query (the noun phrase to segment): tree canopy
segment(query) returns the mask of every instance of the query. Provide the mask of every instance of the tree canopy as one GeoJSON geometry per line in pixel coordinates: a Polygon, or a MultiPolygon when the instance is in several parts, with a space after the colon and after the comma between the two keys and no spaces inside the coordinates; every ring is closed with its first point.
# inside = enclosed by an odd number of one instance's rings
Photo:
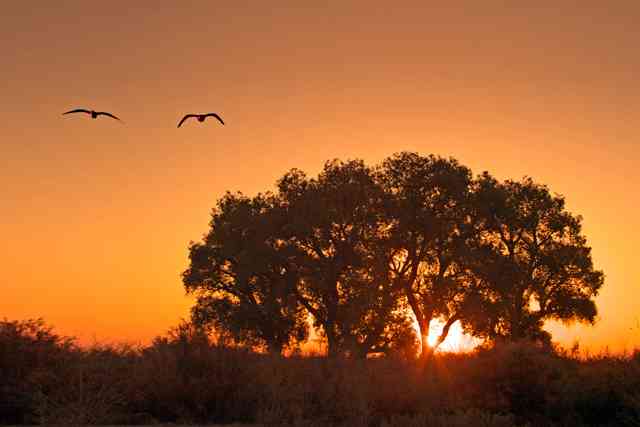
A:
{"type": "Polygon", "coordinates": [[[287,211],[288,221],[286,239],[298,255],[295,260],[303,275],[298,287],[298,299],[313,318],[315,324],[327,339],[330,354],[347,353],[363,356],[370,352],[386,351],[391,347],[395,338],[406,336],[410,326],[405,313],[399,309],[399,299],[383,268],[387,257],[387,223],[384,214],[385,195],[371,170],[360,161],[340,162],[327,162],[317,179],[310,179],[296,171],[287,174],[279,182],[280,195],[287,211]]]}
{"type": "Polygon", "coordinates": [[[190,265],[183,275],[185,290],[197,297],[191,316],[198,325],[211,327],[240,344],[261,347],[277,354],[306,340],[310,324],[326,341],[329,355],[363,357],[370,353],[387,352],[414,353],[421,342],[423,355],[429,355],[429,327],[436,319],[445,325],[435,347],[444,341],[452,324],[459,320],[467,333],[492,341],[528,339],[550,341],[543,327],[547,319],[593,323],[597,313],[594,299],[603,284],[604,274],[594,268],[589,245],[581,230],[581,218],[566,211],[564,197],[551,194],[548,188],[529,179],[500,182],[486,172],[474,178],[470,170],[455,159],[405,152],[393,155],[371,169],[362,160],[328,161],[316,178],[294,168],[278,180],[275,193],[259,194],[253,198],[228,192],[213,211],[209,230],[202,241],[190,244],[190,265]]]}
{"type": "Polygon", "coordinates": [[[461,262],[466,255],[465,244],[470,235],[469,216],[469,206],[471,171],[453,159],[447,159],[404,152],[386,159],[379,170],[379,181],[388,196],[386,220],[390,227],[392,254],[388,268],[395,285],[401,290],[419,326],[422,348],[428,351],[429,327],[433,319],[440,318],[446,323],[435,347],[444,341],[452,324],[460,319],[462,303],[467,291],[467,278],[461,262]]]}
{"type": "Polygon", "coordinates": [[[494,339],[499,337],[515,340],[527,337],[534,337],[548,341],[550,337],[542,328],[545,320],[554,319],[567,322],[578,321],[594,323],[597,312],[594,299],[604,282],[604,272],[594,269],[590,248],[581,232],[581,218],[566,211],[564,198],[550,193],[547,187],[536,183],[530,177],[519,181],[508,180],[501,183],[485,172],[476,182],[474,205],[481,245],[470,260],[475,284],[475,313],[463,319],[468,331],[478,336],[494,339]]]}
{"type": "Polygon", "coordinates": [[[239,343],[269,347],[270,351],[280,353],[288,344],[305,340],[307,334],[307,324],[302,308],[295,297],[295,289],[299,280],[297,269],[289,263],[287,250],[278,239],[278,233],[282,226],[282,213],[277,203],[277,199],[270,195],[261,195],[251,198],[238,194],[227,193],[218,203],[212,214],[211,228],[202,243],[192,243],[190,247],[190,268],[182,275],[186,290],[198,296],[192,312],[196,324],[212,326],[239,343]]]}

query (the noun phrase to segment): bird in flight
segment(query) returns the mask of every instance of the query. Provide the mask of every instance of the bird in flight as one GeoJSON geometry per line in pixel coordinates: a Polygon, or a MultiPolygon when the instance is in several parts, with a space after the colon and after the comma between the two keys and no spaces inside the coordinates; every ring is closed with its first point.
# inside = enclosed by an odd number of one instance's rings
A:
{"type": "Polygon", "coordinates": [[[91,115],[91,119],[96,119],[98,116],[103,115],[110,117],[117,120],[121,121],[121,119],[110,113],[106,112],[99,112],[91,110],[81,109],[73,109],[75,110],[68,111],[62,114],[64,115],[74,113],[85,113],[91,115]]]}
{"type": "Polygon", "coordinates": [[[207,114],[188,114],[183,117],[180,121],[177,126],[179,128],[185,120],[192,117],[197,118],[199,122],[203,122],[207,117],[214,117],[223,125],[224,125],[224,121],[222,119],[218,114],[214,113],[209,113],[207,114]]]}

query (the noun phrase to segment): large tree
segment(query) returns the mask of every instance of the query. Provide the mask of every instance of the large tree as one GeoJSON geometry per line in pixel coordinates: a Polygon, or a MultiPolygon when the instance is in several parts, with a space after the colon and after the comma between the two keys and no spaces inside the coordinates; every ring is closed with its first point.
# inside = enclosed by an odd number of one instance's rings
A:
{"type": "Polygon", "coordinates": [[[460,261],[468,255],[467,244],[474,236],[471,225],[469,201],[471,174],[469,169],[459,164],[456,160],[407,152],[402,152],[385,160],[378,172],[378,178],[388,196],[386,210],[393,250],[388,267],[395,286],[402,291],[419,325],[423,356],[429,355],[432,350],[428,345],[430,325],[433,320],[439,319],[445,324],[436,344],[435,348],[444,341],[452,324],[465,315],[462,311],[468,287],[467,272],[460,261]]]}
{"type": "Polygon", "coordinates": [[[590,248],[581,230],[581,218],[566,211],[564,198],[550,193],[547,187],[536,183],[531,179],[499,182],[486,172],[477,179],[474,204],[483,243],[476,249],[470,265],[474,279],[474,297],[470,299],[470,315],[464,319],[465,327],[473,334],[494,340],[501,338],[511,340],[527,338],[549,341],[550,337],[542,328],[545,320],[552,319],[568,322],[577,321],[594,323],[597,312],[594,298],[603,284],[604,274],[594,268],[590,248]]]}
{"type": "Polygon", "coordinates": [[[338,162],[327,162],[317,179],[311,179],[299,171],[294,170],[285,175],[279,182],[280,195],[287,209],[288,234],[284,237],[297,252],[296,264],[303,276],[298,289],[298,299],[313,317],[315,324],[326,337],[330,355],[349,354],[363,358],[367,353],[388,350],[398,337],[405,336],[410,327],[408,320],[398,305],[399,300],[381,266],[386,258],[386,226],[382,209],[385,195],[375,180],[371,170],[360,161],[338,162]]]}
{"type": "Polygon", "coordinates": [[[212,214],[209,231],[202,242],[192,243],[190,247],[190,265],[183,275],[183,281],[187,292],[198,296],[192,311],[195,324],[213,326],[219,333],[230,335],[236,342],[267,347],[271,352],[280,354],[287,345],[304,340],[307,335],[306,318],[295,296],[295,290],[299,278],[296,270],[289,262],[286,246],[277,237],[284,225],[282,213],[277,198],[271,195],[259,195],[253,198],[228,193],[218,203],[212,214]]]}
{"type": "Polygon", "coordinates": [[[184,274],[185,289],[198,297],[192,316],[197,325],[209,325],[240,343],[263,346],[276,353],[306,337],[308,317],[327,341],[329,354],[365,357],[368,353],[407,349],[415,342],[410,315],[416,317],[424,356],[434,351],[428,346],[430,324],[437,319],[445,323],[435,347],[446,339],[449,329],[458,319],[469,333],[492,340],[529,338],[550,339],[542,327],[546,319],[594,322],[596,314],[594,298],[603,284],[603,273],[593,268],[590,250],[581,231],[581,218],[566,212],[563,197],[551,195],[546,187],[529,180],[499,182],[487,173],[473,180],[470,170],[453,159],[402,152],[387,159],[373,171],[361,161],[328,161],[319,175],[312,179],[295,168],[278,180],[278,192],[249,198],[238,194],[227,194],[213,211],[211,227],[203,241],[190,246],[190,267],[184,274]]]}

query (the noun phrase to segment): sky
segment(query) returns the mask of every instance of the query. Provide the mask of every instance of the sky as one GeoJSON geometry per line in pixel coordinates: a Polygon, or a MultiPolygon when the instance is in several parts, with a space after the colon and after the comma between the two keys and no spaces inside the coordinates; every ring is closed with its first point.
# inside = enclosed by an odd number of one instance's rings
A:
{"type": "Polygon", "coordinates": [[[188,244],[207,232],[211,207],[228,190],[251,194],[272,189],[276,180],[293,166],[315,175],[327,160],[360,158],[372,165],[400,150],[454,157],[478,174],[486,170],[501,179],[529,176],[566,197],[568,211],[583,216],[584,233],[593,249],[594,266],[605,271],[605,285],[596,300],[600,316],[595,327],[548,324],[556,340],[567,347],[577,340],[585,349],[619,351],[640,346],[640,271],[638,265],[640,158],[640,54],[640,2],[522,2],[477,1],[419,2],[332,1],[318,2],[270,1],[99,2],[62,1],[54,2],[9,2],[0,15],[0,115],[0,318],[17,319],[43,317],[60,332],[83,340],[145,342],[187,317],[192,300],[184,295],[180,274],[188,267],[188,244]],[[124,121],[60,115],[77,107],[111,111],[124,121]],[[177,130],[177,121],[187,112],[218,112],[227,123],[189,121],[177,130]]]}

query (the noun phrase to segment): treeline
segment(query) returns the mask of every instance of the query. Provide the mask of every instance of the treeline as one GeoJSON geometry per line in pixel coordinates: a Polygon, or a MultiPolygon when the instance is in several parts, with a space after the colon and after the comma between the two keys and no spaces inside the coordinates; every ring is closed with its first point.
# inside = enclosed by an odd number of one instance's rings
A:
{"type": "Polygon", "coordinates": [[[593,322],[597,313],[594,299],[603,283],[603,272],[594,269],[590,248],[581,230],[581,218],[566,211],[564,198],[530,179],[499,181],[486,172],[476,177],[455,159],[401,152],[372,167],[359,160],[327,162],[318,177],[309,177],[300,170],[292,169],[277,181],[277,190],[248,197],[238,193],[227,193],[213,210],[209,230],[202,241],[190,244],[190,265],[183,275],[185,289],[198,298],[191,315],[195,324],[214,329],[221,338],[241,345],[260,347],[278,355],[288,348],[296,348],[309,334],[308,318],[326,342],[329,355],[362,358],[371,353],[415,354],[419,346],[424,357],[445,340],[452,324],[459,320],[465,332],[491,343],[526,339],[549,344],[550,336],[542,328],[546,319],[593,322]],[[445,325],[433,348],[428,346],[429,325],[436,319],[445,325]],[[416,336],[412,319],[416,319],[421,332],[416,336]]]}
{"type": "Polygon", "coordinates": [[[427,364],[391,357],[366,360],[318,357],[275,357],[238,348],[223,347],[194,325],[183,324],[145,346],[97,345],[86,348],[79,347],[73,339],[62,337],[41,321],[6,321],[0,321],[0,424],[81,425],[149,425],[161,423],[199,424],[239,423],[259,426],[448,427],[484,426],[489,427],[526,426],[637,426],[640,422],[640,355],[595,357],[583,359],[524,343],[503,345],[466,354],[437,354],[427,364]]]}

